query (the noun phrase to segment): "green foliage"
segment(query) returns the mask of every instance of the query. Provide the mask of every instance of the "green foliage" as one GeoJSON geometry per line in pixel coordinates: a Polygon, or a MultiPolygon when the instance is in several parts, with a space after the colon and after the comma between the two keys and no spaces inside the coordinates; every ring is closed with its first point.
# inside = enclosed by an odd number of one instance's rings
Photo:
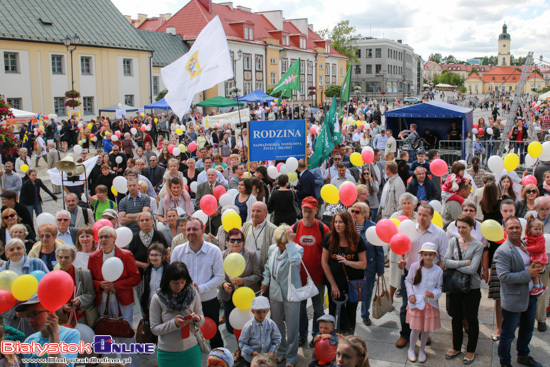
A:
{"type": "Polygon", "coordinates": [[[331,98],[335,96],[339,96],[341,91],[341,87],[342,86],[333,84],[334,85],[329,86],[325,91],[325,95],[327,98],[331,98]]]}
{"type": "Polygon", "coordinates": [[[543,88],[537,93],[542,94],[543,94],[550,91],[550,86],[548,86],[543,88]]]}
{"type": "Polygon", "coordinates": [[[168,90],[165,89],[165,90],[160,91],[155,100],[156,101],[158,101],[165,97],[166,93],[167,95],[168,90]]]}
{"type": "Polygon", "coordinates": [[[443,58],[441,54],[440,53],[436,53],[434,54],[430,54],[428,60],[431,61],[438,63],[438,64],[441,63],[443,58]]]}
{"type": "Polygon", "coordinates": [[[456,73],[450,72],[450,71],[446,69],[444,70],[443,70],[441,74],[435,74],[431,82],[435,85],[442,83],[443,84],[448,84],[456,86],[462,86],[464,83],[464,78],[458,74],[456,73]]]}
{"type": "Polygon", "coordinates": [[[274,88],[274,86],[272,86],[267,89],[266,94],[267,94],[273,97],[284,99],[288,99],[288,97],[283,96],[282,98],[281,96],[282,90],[278,92],[272,93],[274,88]]]}
{"type": "Polygon", "coordinates": [[[484,56],[481,64],[484,65],[493,65],[493,66],[497,65],[497,56],[484,56]]]}
{"type": "Polygon", "coordinates": [[[348,58],[348,63],[355,63],[359,65],[360,61],[356,54],[358,47],[353,45],[355,41],[361,38],[361,35],[356,33],[356,29],[354,26],[350,26],[349,20],[342,20],[331,30],[325,28],[319,31],[318,33],[322,38],[331,40],[331,46],[337,51],[348,58]]]}
{"type": "Polygon", "coordinates": [[[469,73],[468,76],[469,76],[474,73],[478,75],[479,77],[479,73],[477,68],[473,67],[469,73]]]}
{"type": "Polygon", "coordinates": [[[463,85],[458,87],[458,91],[461,93],[465,93],[467,92],[467,88],[463,85]]]}
{"type": "Polygon", "coordinates": [[[541,78],[544,78],[542,72],[537,68],[535,68],[533,72],[538,74],[541,78]]]}

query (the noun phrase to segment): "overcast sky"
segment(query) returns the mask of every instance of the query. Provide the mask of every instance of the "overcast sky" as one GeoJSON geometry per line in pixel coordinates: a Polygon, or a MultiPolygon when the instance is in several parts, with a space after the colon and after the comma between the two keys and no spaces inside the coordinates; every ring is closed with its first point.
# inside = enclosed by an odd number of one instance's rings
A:
{"type": "MultiPolygon", "coordinates": [[[[234,4],[252,8],[252,11],[281,10],[286,19],[305,18],[318,30],[325,27],[332,27],[340,21],[348,19],[362,36],[371,36],[377,38],[401,39],[410,46],[426,60],[431,53],[451,54],[462,60],[476,56],[497,55],[497,40],[505,21],[508,26],[508,32],[511,36],[511,49],[514,56],[526,56],[528,51],[533,51],[536,59],[542,54],[546,61],[550,61],[550,43],[548,39],[550,12],[550,0],[420,0],[414,1],[396,0],[374,1],[352,0],[272,0],[235,0],[234,4]]],[[[135,17],[140,13],[156,16],[161,13],[176,13],[188,0],[111,0],[123,14],[135,17]]]]}

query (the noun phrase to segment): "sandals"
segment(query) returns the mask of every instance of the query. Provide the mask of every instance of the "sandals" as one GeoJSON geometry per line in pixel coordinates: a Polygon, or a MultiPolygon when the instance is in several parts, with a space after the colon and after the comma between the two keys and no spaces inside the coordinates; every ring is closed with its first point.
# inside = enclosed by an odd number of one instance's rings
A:
{"type": "Polygon", "coordinates": [[[461,352],[459,351],[454,352],[456,353],[450,353],[452,352],[448,351],[445,356],[446,359],[449,360],[454,358],[461,354],[461,352]]]}
{"type": "Polygon", "coordinates": [[[475,359],[475,353],[471,359],[466,357],[463,358],[463,364],[468,365],[473,363],[475,359]]]}

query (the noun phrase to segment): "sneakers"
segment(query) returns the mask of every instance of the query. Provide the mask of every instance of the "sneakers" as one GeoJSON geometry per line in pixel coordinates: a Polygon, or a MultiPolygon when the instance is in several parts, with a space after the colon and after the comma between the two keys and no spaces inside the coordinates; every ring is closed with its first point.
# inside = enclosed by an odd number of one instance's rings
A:
{"type": "Polygon", "coordinates": [[[517,363],[519,363],[519,364],[531,367],[542,367],[542,364],[538,362],[537,362],[530,356],[518,356],[517,359],[517,363]]]}
{"type": "Polygon", "coordinates": [[[409,349],[408,352],[408,357],[409,361],[414,363],[415,361],[416,363],[416,355],[414,349],[409,349]]]}
{"type": "Polygon", "coordinates": [[[531,291],[530,290],[530,295],[535,296],[540,296],[546,292],[547,288],[547,287],[543,285],[542,287],[538,286],[533,287],[531,291]]]}
{"type": "Polygon", "coordinates": [[[427,358],[426,354],[424,350],[420,349],[418,355],[418,362],[423,363],[425,362],[427,358]]]}

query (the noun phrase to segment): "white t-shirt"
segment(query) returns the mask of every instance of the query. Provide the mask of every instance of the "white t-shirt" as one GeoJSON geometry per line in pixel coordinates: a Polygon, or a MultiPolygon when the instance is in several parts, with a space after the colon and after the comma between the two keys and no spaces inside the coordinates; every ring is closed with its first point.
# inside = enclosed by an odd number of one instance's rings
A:
{"type": "MultiPolygon", "coordinates": [[[[520,247],[514,246],[517,252],[518,252],[522,259],[526,270],[527,270],[531,263],[529,254],[523,251],[520,247]]],[[[529,289],[530,291],[533,287],[533,283],[531,280],[529,283],[529,289]]]]}

